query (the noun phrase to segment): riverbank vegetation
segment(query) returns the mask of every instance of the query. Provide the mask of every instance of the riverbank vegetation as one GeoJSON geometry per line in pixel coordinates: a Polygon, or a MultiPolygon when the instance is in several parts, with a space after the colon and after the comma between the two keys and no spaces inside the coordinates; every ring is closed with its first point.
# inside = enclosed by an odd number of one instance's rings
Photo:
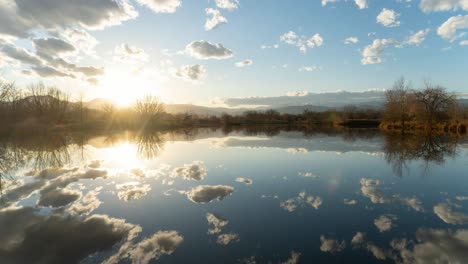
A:
{"type": "Polygon", "coordinates": [[[159,130],[176,129],[190,127],[224,127],[269,125],[306,128],[332,126],[343,126],[361,128],[375,128],[379,127],[384,130],[410,131],[421,130],[436,132],[452,132],[462,134],[467,133],[468,123],[468,110],[459,104],[456,95],[448,92],[442,87],[426,83],[422,89],[417,90],[412,88],[410,83],[401,78],[386,92],[385,103],[382,107],[365,108],[350,105],[341,108],[315,112],[306,110],[299,114],[281,113],[275,110],[251,110],[235,115],[224,113],[217,115],[199,115],[192,113],[186,113],[170,114],[165,111],[165,105],[156,97],[148,95],[136,101],[131,107],[117,107],[111,104],[107,104],[97,108],[89,108],[81,97],[73,101],[70,95],[54,87],[48,87],[41,83],[32,85],[23,90],[17,88],[13,83],[0,83],[0,117],[2,121],[0,133],[5,134],[11,133],[20,134],[36,133],[42,131],[67,130],[71,131],[92,130],[106,131],[115,130],[159,130]]]}

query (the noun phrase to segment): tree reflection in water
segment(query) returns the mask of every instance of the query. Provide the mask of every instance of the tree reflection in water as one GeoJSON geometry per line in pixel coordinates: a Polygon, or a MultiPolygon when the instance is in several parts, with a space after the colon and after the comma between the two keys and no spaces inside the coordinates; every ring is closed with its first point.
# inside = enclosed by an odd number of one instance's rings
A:
{"type": "Polygon", "coordinates": [[[460,138],[456,136],[441,134],[422,133],[412,134],[390,133],[385,134],[385,140],[383,148],[386,160],[391,166],[395,174],[401,177],[408,168],[410,162],[419,160],[424,162],[424,172],[426,175],[429,171],[431,164],[435,164],[440,165],[444,164],[447,157],[456,157],[458,145],[460,138]]]}

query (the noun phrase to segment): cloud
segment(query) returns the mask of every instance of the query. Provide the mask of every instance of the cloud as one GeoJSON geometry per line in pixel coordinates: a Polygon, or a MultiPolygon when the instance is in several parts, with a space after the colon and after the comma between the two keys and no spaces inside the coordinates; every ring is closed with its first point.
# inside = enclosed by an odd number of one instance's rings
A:
{"type": "Polygon", "coordinates": [[[383,8],[382,10],[376,18],[377,22],[381,24],[386,27],[398,27],[400,24],[401,23],[397,20],[400,15],[394,11],[395,10],[383,8]]]}
{"type": "Polygon", "coordinates": [[[326,6],[328,3],[332,3],[340,1],[341,0],[322,0],[321,3],[322,6],[326,6]]]}
{"type": "Polygon", "coordinates": [[[227,234],[223,234],[219,235],[216,242],[221,245],[227,245],[231,243],[232,242],[237,242],[241,239],[239,239],[239,234],[235,233],[225,233],[227,234]]]}
{"type": "Polygon", "coordinates": [[[143,49],[138,48],[134,46],[132,46],[126,43],[122,43],[122,44],[117,46],[114,50],[115,57],[113,58],[118,61],[131,63],[147,61],[148,60],[148,56],[143,49]]]}
{"type": "Polygon", "coordinates": [[[397,217],[394,215],[388,214],[386,215],[382,215],[375,219],[374,221],[374,225],[378,228],[380,232],[383,232],[390,231],[394,225],[393,222],[397,220],[397,217]]]}
{"type": "Polygon", "coordinates": [[[173,253],[180,245],[184,239],[177,231],[171,230],[169,231],[159,231],[150,237],[143,240],[134,247],[130,252],[130,257],[134,263],[148,263],[155,260],[159,259],[163,255],[169,255],[173,253]]]}
{"type": "Polygon", "coordinates": [[[229,49],[225,48],[222,44],[218,43],[219,44],[213,44],[207,41],[201,40],[198,41],[194,41],[187,45],[185,49],[186,52],[193,57],[200,59],[225,59],[229,58],[233,56],[233,52],[229,49]]]}
{"type": "Polygon", "coordinates": [[[392,39],[375,39],[371,44],[365,47],[362,53],[362,55],[361,64],[366,65],[373,64],[377,64],[383,62],[381,55],[386,48],[390,46],[395,44],[395,41],[392,39]]]}
{"type": "Polygon", "coordinates": [[[151,186],[148,184],[141,184],[137,182],[129,182],[127,183],[116,185],[118,192],[117,194],[119,199],[124,201],[137,200],[147,195],[148,192],[151,191],[151,186]]]}
{"type": "Polygon", "coordinates": [[[228,20],[224,17],[222,16],[220,11],[216,9],[210,8],[205,9],[205,11],[208,16],[212,15],[210,19],[209,16],[206,20],[205,25],[205,30],[208,31],[212,30],[216,28],[220,25],[223,24],[228,23],[228,20]]]}
{"type": "Polygon", "coordinates": [[[468,40],[464,40],[460,42],[459,45],[462,46],[468,46],[468,40]]]}
{"type": "Polygon", "coordinates": [[[236,182],[243,183],[247,185],[250,185],[254,182],[251,179],[239,177],[237,179],[236,177],[236,182]]]}
{"type": "Polygon", "coordinates": [[[196,82],[202,80],[206,75],[206,69],[203,65],[197,64],[193,65],[186,65],[176,69],[177,68],[171,68],[170,71],[172,75],[172,76],[183,79],[187,81],[191,81],[196,82]]]}
{"type": "Polygon", "coordinates": [[[287,92],[287,94],[286,95],[290,97],[301,97],[309,95],[309,92],[307,91],[294,91],[292,92],[287,92]]]}
{"type": "Polygon", "coordinates": [[[420,5],[419,5],[421,10],[426,13],[438,11],[445,11],[462,9],[463,10],[468,10],[468,1],[464,0],[421,0],[420,5]]]}
{"type": "Polygon", "coordinates": [[[42,60],[34,54],[23,48],[10,45],[6,45],[1,50],[4,55],[25,64],[34,65],[42,65],[42,60]]]}
{"type": "Polygon", "coordinates": [[[459,225],[468,224],[468,215],[464,214],[465,213],[453,211],[452,207],[449,204],[445,203],[440,203],[433,207],[433,209],[434,213],[442,220],[446,223],[455,225],[459,225]]]}
{"type": "Polygon", "coordinates": [[[90,191],[79,200],[72,204],[67,210],[71,215],[88,215],[93,211],[97,209],[102,203],[97,197],[102,189],[102,187],[98,187],[93,190],[90,191]]]}
{"type": "Polygon", "coordinates": [[[319,68],[316,66],[304,66],[298,69],[299,72],[311,72],[319,68]]]}
{"type": "Polygon", "coordinates": [[[240,61],[235,63],[235,66],[241,68],[245,67],[250,66],[253,64],[253,61],[249,59],[245,59],[247,60],[240,61]]]}
{"type": "Polygon", "coordinates": [[[291,250],[290,257],[285,261],[281,262],[281,264],[295,264],[299,263],[299,261],[301,254],[300,252],[292,251],[291,250]]]}
{"type": "Polygon", "coordinates": [[[33,260],[38,263],[77,263],[90,255],[100,251],[109,250],[118,243],[129,238],[131,234],[139,230],[137,226],[127,223],[122,219],[111,218],[105,215],[95,215],[85,218],[81,217],[53,215],[47,216],[39,214],[39,210],[28,207],[9,209],[0,212],[0,223],[5,223],[0,226],[0,235],[2,238],[0,242],[0,249],[2,253],[0,259],[2,263],[29,263],[33,260]],[[46,244],[44,238],[48,238],[46,244]],[[11,224],[6,225],[6,223],[15,223],[11,224]]]}
{"type": "Polygon", "coordinates": [[[289,31],[280,36],[280,41],[286,44],[295,46],[299,48],[299,49],[302,53],[306,53],[308,48],[314,48],[322,46],[324,41],[320,34],[317,33],[308,39],[304,36],[299,36],[293,31],[289,31]]]}
{"type": "Polygon", "coordinates": [[[351,241],[351,243],[353,246],[357,246],[361,245],[364,242],[365,234],[366,233],[358,232],[353,237],[351,241]]]}
{"type": "Polygon", "coordinates": [[[42,39],[33,39],[33,43],[36,50],[38,54],[45,54],[50,56],[54,56],[59,55],[75,52],[76,50],[74,46],[67,42],[61,39],[55,38],[44,38],[42,39]]]}
{"type": "Polygon", "coordinates": [[[421,30],[409,36],[407,40],[406,39],[405,44],[419,46],[425,39],[430,30],[428,27],[427,29],[421,30]]]}
{"type": "Polygon", "coordinates": [[[362,10],[363,9],[368,8],[367,1],[368,0],[355,0],[355,4],[359,7],[358,8],[362,10]]]}
{"type": "Polygon", "coordinates": [[[204,167],[203,162],[199,161],[195,161],[190,164],[184,164],[184,166],[176,168],[173,170],[172,175],[176,177],[181,177],[188,180],[195,180],[199,181],[204,179],[207,174],[207,169],[204,167]]]}
{"type": "Polygon", "coordinates": [[[344,42],[346,44],[354,44],[359,42],[359,39],[356,37],[349,37],[345,39],[344,42]]]}
{"type": "Polygon", "coordinates": [[[457,30],[465,29],[468,28],[468,15],[456,15],[458,16],[453,16],[451,17],[440,26],[437,30],[437,34],[441,37],[448,40],[453,41],[463,36],[464,36],[465,32],[461,33],[457,35],[457,30]]]}
{"type": "Polygon", "coordinates": [[[357,203],[357,201],[353,199],[349,199],[345,198],[344,200],[344,204],[347,205],[356,205],[357,203]]]}
{"type": "Polygon", "coordinates": [[[308,205],[316,209],[316,210],[321,206],[322,202],[322,198],[317,196],[318,197],[316,197],[309,195],[309,196],[304,192],[300,192],[297,197],[291,198],[284,201],[280,202],[280,207],[285,210],[289,212],[294,212],[297,208],[301,207],[305,207],[307,205],[308,205]]]}
{"type": "Polygon", "coordinates": [[[207,203],[216,200],[221,201],[227,196],[231,195],[234,190],[234,187],[223,185],[201,185],[191,189],[190,191],[186,192],[187,198],[193,202],[198,203],[207,203]]]}
{"type": "Polygon", "coordinates": [[[340,241],[333,239],[326,238],[325,236],[321,235],[320,238],[321,243],[320,250],[324,252],[328,252],[332,253],[339,252],[345,249],[346,247],[346,243],[344,240],[340,242],[340,241]]]}
{"type": "Polygon", "coordinates": [[[31,31],[38,29],[53,29],[75,27],[81,27],[87,29],[102,29],[106,27],[120,24],[125,21],[135,18],[138,14],[130,3],[126,0],[119,1],[109,0],[96,1],[90,2],[86,0],[67,1],[57,0],[44,0],[39,2],[35,0],[28,0],[8,1],[2,0],[0,7],[0,34],[24,38],[30,35],[31,31]]]}
{"type": "Polygon", "coordinates": [[[223,227],[225,227],[229,222],[230,221],[221,218],[211,213],[207,213],[207,218],[208,224],[213,226],[213,228],[209,229],[208,230],[208,234],[213,235],[213,234],[217,234],[221,232],[223,227]]]}
{"type": "Polygon", "coordinates": [[[238,8],[239,4],[238,0],[216,0],[216,4],[218,8],[224,9],[233,10],[238,8]]]}
{"type": "Polygon", "coordinates": [[[181,0],[136,0],[139,4],[147,7],[154,11],[156,13],[172,13],[176,12],[177,8],[181,6],[181,0]]]}
{"type": "Polygon", "coordinates": [[[51,207],[55,208],[62,207],[71,203],[75,201],[81,197],[81,192],[73,190],[67,189],[59,189],[55,190],[50,190],[45,192],[41,192],[41,196],[38,200],[37,204],[41,206],[47,207],[51,207]]]}

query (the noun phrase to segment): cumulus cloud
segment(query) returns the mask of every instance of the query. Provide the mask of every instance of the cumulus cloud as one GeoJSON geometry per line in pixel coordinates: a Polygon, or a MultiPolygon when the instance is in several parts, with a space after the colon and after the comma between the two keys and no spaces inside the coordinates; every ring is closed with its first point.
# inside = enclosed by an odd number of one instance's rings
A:
{"type": "Polygon", "coordinates": [[[44,0],[39,2],[35,0],[28,0],[14,1],[2,0],[0,6],[0,34],[25,38],[34,30],[43,28],[51,30],[52,29],[76,27],[81,27],[87,29],[101,29],[109,26],[121,24],[123,22],[135,18],[138,14],[130,3],[126,0],[120,1],[106,0],[90,2],[86,0],[69,1],[53,0],[44,0]]]}
{"type": "Polygon", "coordinates": [[[325,236],[321,235],[320,238],[321,243],[320,250],[324,252],[328,252],[332,253],[339,252],[345,249],[346,247],[346,243],[344,240],[340,242],[340,241],[334,239],[326,238],[325,236]]]}
{"type": "Polygon", "coordinates": [[[386,215],[382,215],[375,219],[374,221],[374,225],[378,228],[380,232],[383,232],[390,231],[394,225],[394,223],[393,222],[397,220],[397,217],[394,215],[388,214],[386,215]]]}
{"type": "Polygon", "coordinates": [[[304,36],[299,36],[293,31],[289,31],[280,36],[280,41],[286,44],[295,46],[299,48],[299,49],[302,53],[306,53],[308,48],[314,48],[322,46],[324,41],[320,34],[316,33],[312,37],[308,38],[304,36]]]}
{"type": "Polygon", "coordinates": [[[235,66],[241,68],[249,66],[253,64],[253,61],[249,59],[245,59],[247,60],[240,61],[235,63],[235,66]]]}
{"type": "Polygon", "coordinates": [[[344,42],[346,44],[354,44],[359,42],[359,39],[356,37],[349,37],[345,39],[344,42]]]}
{"type": "Polygon", "coordinates": [[[231,243],[232,242],[237,242],[241,239],[239,239],[239,234],[235,233],[225,233],[227,234],[223,234],[219,235],[216,242],[221,245],[227,245],[231,243]]]}
{"type": "Polygon", "coordinates": [[[41,39],[33,39],[33,43],[36,50],[38,54],[45,54],[51,56],[60,55],[75,52],[76,50],[74,46],[67,42],[61,39],[55,38],[45,38],[41,39]]]}
{"type": "Polygon", "coordinates": [[[468,46],[468,40],[464,40],[460,42],[459,45],[462,46],[468,46]]]}
{"type": "Polygon", "coordinates": [[[147,195],[147,193],[151,190],[151,186],[148,184],[141,184],[137,182],[128,182],[130,183],[126,183],[117,185],[118,194],[117,192],[117,194],[119,199],[124,201],[137,200],[147,195]]]}
{"type": "Polygon", "coordinates": [[[367,1],[368,0],[355,0],[355,4],[357,5],[359,9],[363,9],[368,8],[367,1]]]}
{"type": "Polygon", "coordinates": [[[465,32],[458,34],[457,33],[458,30],[467,29],[468,27],[468,15],[456,15],[458,16],[453,16],[451,17],[440,26],[437,30],[437,34],[441,37],[448,40],[453,41],[465,35],[465,32]]]}
{"type": "Polygon", "coordinates": [[[313,65],[311,66],[303,66],[297,70],[300,72],[311,72],[319,68],[317,66],[313,66],[313,65]]]}
{"type": "Polygon", "coordinates": [[[406,39],[405,44],[419,46],[426,38],[426,37],[430,31],[430,30],[428,27],[427,29],[421,30],[409,36],[407,40],[406,39]]]}
{"type": "Polygon", "coordinates": [[[45,192],[41,192],[41,195],[37,203],[38,205],[46,207],[53,207],[55,208],[62,207],[75,201],[81,197],[81,192],[73,190],[67,189],[59,189],[55,190],[50,190],[45,192]]]}
{"type": "Polygon", "coordinates": [[[373,64],[377,64],[383,62],[381,55],[386,48],[390,46],[395,44],[395,41],[392,39],[375,39],[370,45],[366,46],[362,52],[362,55],[361,64],[366,65],[373,64]]]}
{"type": "Polygon", "coordinates": [[[122,43],[122,44],[117,46],[114,50],[115,57],[114,57],[117,61],[133,63],[138,62],[146,61],[148,60],[148,56],[144,50],[130,45],[126,43],[122,43]]]}
{"type": "Polygon", "coordinates": [[[198,81],[203,80],[206,75],[206,69],[203,65],[197,64],[193,65],[186,65],[179,68],[171,68],[170,72],[171,72],[172,76],[183,79],[187,81],[197,82],[198,81]]]}
{"type": "Polygon", "coordinates": [[[207,174],[207,170],[206,168],[201,161],[195,161],[189,164],[184,164],[184,166],[176,168],[173,170],[172,175],[176,177],[181,177],[188,180],[195,180],[199,181],[204,179],[207,174]]]}
{"type": "Polygon", "coordinates": [[[394,11],[395,10],[383,8],[382,10],[376,18],[377,22],[381,24],[386,27],[398,27],[400,24],[401,23],[397,20],[400,15],[394,11]]]}
{"type": "Polygon", "coordinates": [[[2,251],[1,262],[10,263],[28,263],[32,260],[39,263],[77,263],[88,256],[97,252],[110,249],[116,244],[129,238],[131,234],[140,230],[138,227],[127,223],[121,219],[111,218],[105,215],[95,215],[85,218],[81,217],[53,215],[48,216],[39,214],[39,210],[28,207],[19,208],[4,210],[0,213],[0,223],[15,223],[13,224],[4,224],[0,225],[0,235],[2,238],[0,242],[0,250],[2,251]],[[43,242],[45,237],[47,237],[47,243],[43,242]]]}
{"type": "Polygon", "coordinates": [[[184,239],[177,231],[172,230],[170,231],[159,231],[150,237],[143,240],[134,247],[130,252],[130,257],[134,263],[148,263],[155,260],[159,259],[163,255],[169,255],[173,253],[180,245],[184,239]]]}
{"type": "Polygon", "coordinates": [[[139,4],[147,7],[157,13],[172,13],[176,12],[177,8],[181,6],[181,0],[136,0],[139,4]]]}
{"type": "Polygon", "coordinates": [[[236,177],[236,182],[238,182],[243,183],[247,185],[250,185],[254,182],[251,179],[239,177],[237,179],[236,177]]]}
{"type": "Polygon", "coordinates": [[[322,202],[322,198],[317,196],[318,197],[316,197],[309,195],[308,196],[306,192],[300,192],[297,197],[291,198],[284,201],[280,202],[280,207],[285,210],[289,212],[294,212],[297,208],[301,207],[305,207],[307,205],[312,207],[316,209],[316,210],[321,206],[322,202]]]}
{"type": "Polygon", "coordinates": [[[351,243],[353,246],[357,246],[361,245],[364,242],[365,234],[366,233],[358,232],[353,237],[351,241],[351,243]]]}
{"type": "Polygon", "coordinates": [[[322,6],[326,6],[328,3],[332,3],[340,1],[338,0],[322,0],[321,3],[322,6]]]}
{"type": "Polygon", "coordinates": [[[222,44],[218,43],[219,44],[213,44],[207,41],[201,40],[199,41],[194,41],[186,46],[185,50],[189,55],[198,59],[225,59],[229,58],[233,56],[233,52],[229,49],[225,48],[222,44]]]}
{"type": "Polygon", "coordinates": [[[218,8],[224,9],[233,10],[238,8],[239,4],[238,0],[216,0],[216,4],[218,8]]]}
{"type": "Polygon", "coordinates": [[[433,209],[434,213],[442,220],[446,223],[456,225],[468,224],[468,215],[465,214],[461,212],[457,212],[453,210],[453,209],[449,204],[445,203],[440,203],[433,207],[433,209]]]}
{"type": "Polygon", "coordinates": [[[468,10],[468,1],[464,0],[421,0],[420,5],[421,10],[426,13],[438,11],[445,11],[462,9],[463,10],[468,10]]]}
{"type": "Polygon", "coordinates": [[[234,187],[223,185],[201,185],[196,187],[185,193],[188,199],[196,203],[207,203],[216,200],[221,201],[227,196],[231,195],[234,190],[234,187]]]}
{"type": "Polygon", "coordinates": [[[216,28],[220,25],[223,24],[228,23],[228,20],[224,17],[222,16],[220,11],[216,9],[210,8],[206,8],[205,11],[207,16],[211,16],[206,19],[205,26],[205,30],[208,31],[212,30],[216,28]]]}
{"type": "Polygon", "coordinates": [[[224,227],[230,222],[227,220],[222,218],[211,213],[207,213],[207,215],[206,217],[209,225],[212,225],[212,229],[208,229],[208,234],[213,235],[213,234],[217,234],[221,232],[223,227],[224,227]]]}
{"type": "Polygon", "coordinates": [[[97,209],[102,203],[97,197],[102,189],[102,187],[98,187],[93,190],[90,191],[79,200],[78,200],[71,205],[67,210],[71,215],[88,215],[93,211],[97,209]]]}

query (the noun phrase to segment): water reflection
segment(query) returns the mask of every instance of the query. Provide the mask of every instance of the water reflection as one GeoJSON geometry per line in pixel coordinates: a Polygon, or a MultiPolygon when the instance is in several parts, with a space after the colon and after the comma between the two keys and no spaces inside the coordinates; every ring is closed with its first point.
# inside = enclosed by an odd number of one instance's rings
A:
{"type": "Polygon", "coordinates": [[[197,258],[206,263],[308,263],[312,262],[331,263],[343,261],[370,263],[381,261],[404,263],[463,263],[468,257],[468,181],[463,177],[468,165],[463,159],[468,153],[464,139],[437,135],[382,134],[374,130],[297,130],[293,128],[251,127],[244,130],[237,128],[226,130],[199,129],[175,131],[164,133],[126,132],[107,135],[41,135],[30,138],[12,138],[0,140],[0,263],[187,263],[197,258]],[[421,170],[432,177],[414,177],[421,170]]]}

